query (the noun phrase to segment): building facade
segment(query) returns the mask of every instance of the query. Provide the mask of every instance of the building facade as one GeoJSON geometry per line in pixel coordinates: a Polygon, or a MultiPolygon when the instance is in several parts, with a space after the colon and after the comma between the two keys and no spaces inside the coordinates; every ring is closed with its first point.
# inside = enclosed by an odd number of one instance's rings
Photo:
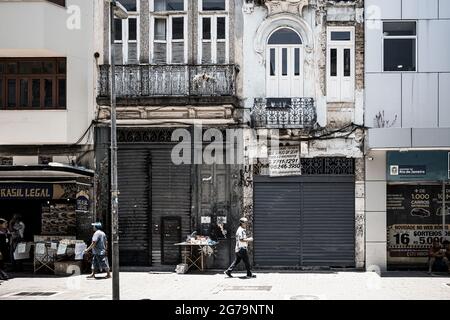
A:
{"type": "Polygon", "coordinates": [[[128,11],[128,19],[114,21],[116,33],[112,42],[109,31],[109,10],[106,5],[101,16],[103,48],[98,68],[99,85],[97,97],[98,121],[96,129],[97,211],[108,223],[109,193],[109,88],[111,48],[115,55],[118,114],[119,164],[119,213],[121,264],[127,266],[150,266],[158,268],[180,262],[180,251],[172,244],[181,241],[192,232],[207,235],[219,241],[215,255],[208,260],[208,266],[224,268],[232,261],[234,249],[234,234],[240,215],[248,216],[255,240],[252,258],[256,267],[364,267],[365,249],[364,175],[363,144],[364,50],[363,1],[321,1],[308,0],[272,1],[189,1],[128,0],[120,2],[128,11]],[[174,162],[174,150],[178,150],[180,137],[187,148],[182,153],[183,158],[193,161],[174,162]],[[217,154],[216,146],[222,146],[224,151],[217,154]],[[210,164],[206,159],[208,154],[215,160],[210,164]]]}
{"type": "Polygon", "coordinates": [[[247,1],[244,6],[243,61],[243,93],[246,116],[250,125],[245,135],[247,154],[245,168],[246,179],[243,212],[252,222],[252,231],[254,235],[253,260],[257,267],[291,267],[295,268],[324,267],[364,268],[364,169],[363,152],[364,42],[363,1],[336,1],[306,0],[266,1],[247,1]]]}
{"type": "Polygon", "coordinates": [[[392,269],[400,267],[426,267],[428,249],[435,238],[442,242],[448,235],[448,204],[450,193],[448,185],[449,175],[450,119],[450,98],[448,92],[450,85],[450,46],[446,40],[450,31],[450,6],[448,1],[439,0],[419,1],[368,1],[366,3],[366,77],[365,125],[369,128],[366,157],[366,256],[368,268],[392,269]]]}
{"type": "Polygon", "coordinates": [[[35,235],[54,236],[73,236],[86,241],[90,239],[91,223],[94,219],[94,207],[90,203],[93,197],[93,154],[92,123],[94,116],[94,51],[93,47],[94,23],[94,2],[81,0],[53,1],[0,1],[0,120],[0,204],[2,218],[10,219],[13,214],[21,214],[26,226],[25,239],[32,242],[35,235]]]}
{"type": "Polygon", "coordinates": [[[225,139],[227,131],[242,126],[240,111],[241,48],[239,36],[241,32],[241,1],[199,0],[194,1],[182,0],[165,1],[157,0],[128,0],[120,2],[128,12],[128,19],[114,21],[116,33],[112,42],[110,36],[109,6],[105,5],[101,19],[103,27],[102,39],[97,40],[103,44],[98,68],[99,84],[97,99],[98,111],[98,123],[96,127],[96,152],[97,174],[100,180],[97,190],[98,211],[109,225],[109,118],[110,92],[109,88],[111,49],[115,55],[118,123],[119,197],[120,261],[123,266],[140,266],[161,268],[167,265],[172,266],[180,262],[181,252],[173,243],[181,242],[194,231],[218,241],[217,253],[207,261],[208,266],[221,268],[230,263],[233,253],[232,233],[239,219],[241,200],[240,165],[227,163],[221,160],[227,154],[225,139]],[[208,146],[213,142],[224,147],[226,151],[213,155],[218,161],[207,161],[203,154],[211,152],[208,146]],[[173,153],[181,138],[186,150],[173,153]],[[184,160],[178,163],[173,159],[181,156],[184,160]]]}

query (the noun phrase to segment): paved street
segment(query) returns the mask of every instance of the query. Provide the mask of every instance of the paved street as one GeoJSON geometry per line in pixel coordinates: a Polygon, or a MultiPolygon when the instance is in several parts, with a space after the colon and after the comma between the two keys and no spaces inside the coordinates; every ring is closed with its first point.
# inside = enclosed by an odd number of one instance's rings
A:
{"type": "MultiPolygon", "coordinates": [[[[218,300],[252,299],[273,300],[296,299],[304,300],[309,299],[422,299],[443,300],[450,299],[450,277],[446,274],[436,274],[430,277],[424,272],[388,272],[379,277],[376,273],[356,272],[319,272],[281,273],[273,272],[267,273],[259,272],[256,279],[243,279],[244,274],[237,273],[234,278],[228,278],[220,273],[194,274],[178,275],[174,273],[125,272],[121,274],[121,299],[183,300],[209,299],[218,300]]],[[[30,275],[15,278],[0,284],[0,299],[50,299],[79,300],[94,299],[99,300],[111,298],[111,280],[94,280],[86,279],[86,275],[67,277],[34,276],[30,275]],[[57,293],[49,296],[21,296],[16,294],[24,292],[57,293]]]]}

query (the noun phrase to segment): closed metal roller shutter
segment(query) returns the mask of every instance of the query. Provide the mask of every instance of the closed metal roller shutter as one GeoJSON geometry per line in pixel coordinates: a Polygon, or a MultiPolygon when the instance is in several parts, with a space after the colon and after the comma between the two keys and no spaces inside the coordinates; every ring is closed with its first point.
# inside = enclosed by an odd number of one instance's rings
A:
{"type": "Polygon", "coordinates": [[[349,267],[354,266],[355,236],[354,226],[355,224],[355,209],[354,184],[346,182],[331,182],[313,183],[304,183],[302,195],[303,209],[301,212],[302,220],[302,265],[307,266],[324,266],[349,267]]]}
{"type": "Polygon", "coordinates": [[[289,267],[306,266],[354,267],[354,227],[355,208],[354,181],[353,176],[331,176],[305,177],[284,177],[280,178],[256,177],[254,187],[254,258],[256,266],[285,266],[289,267]]]}
{"type": "Polygon", "coordinates": [[[119,147],[118,154],[118,180],[120,193],[119,200],[119,231],[120,237],[119,241],[120,259],[120,264],[127,266],[146,266],[150,265],[149,195],[149,151],[145,149],[119,147]]]}
{"type": "MultiPolygon", "coordinates": [[[[185,237],[191,233],[190,213],[191,207],[191,170],[189,165],[174,165],[171,160],[171,148],[151,149],[151,183],[152,223],[154,232],[152,234],[152,265],[156,266],[162,264],[161,249],[161,229],[163,217],[177,217],[181,218],[181,238],[185,237]],[[158,232],[155,232],[157,226],[158,232]]],[[[179,248],[166,243],[167,254],[174,255],[174,251],[179,248]]]]}
{"type": "Polygon", "coordinates": [[[255,184],[255,205],[254,232],[255,236],[254,249],[254,258],[256,264],[266,266],[275,266],[279,265],[294,266],[299,264],[300,250],[300,216],[299,212],[300,202],[300,184],[296,183],[281,183],[273,182],[271,183],[259,183],[255,184]]]}

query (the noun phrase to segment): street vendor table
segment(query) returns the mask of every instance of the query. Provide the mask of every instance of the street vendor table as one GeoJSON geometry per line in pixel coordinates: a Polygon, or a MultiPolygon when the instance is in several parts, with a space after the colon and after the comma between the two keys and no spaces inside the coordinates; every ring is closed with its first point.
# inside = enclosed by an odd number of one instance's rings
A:
{"type": "Polygon", "coordinates": [[[195,243],[183,242],[175,244],[177,246],[184,247],[184,262],[188,267],[188,271],[192,267],[196,267],[199,271],[204,271],[204,262],[205,252],[208,247],[212,247],[212,244],[204,243],[195,243]],[[199,254],[196,254],[195,249],[198,249],[199,254]]]}

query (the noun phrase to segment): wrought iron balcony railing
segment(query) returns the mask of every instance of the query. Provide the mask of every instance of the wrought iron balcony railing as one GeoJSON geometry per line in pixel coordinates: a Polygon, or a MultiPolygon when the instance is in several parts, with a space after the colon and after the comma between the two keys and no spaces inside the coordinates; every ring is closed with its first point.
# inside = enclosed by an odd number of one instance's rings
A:
{"type": "MultiPolygon", "coordinates": [[[[235,65],[148,65],[122,65],[116,66],[115,77],[116,93],[118,98],[130,98],[191,96],[204,96],[208,97],[217,96],[235,96],[235,84],[236,72],[235,65]]],[[[110,93],[109,87],[110,65],[100,65],[99,90],[99,97],[108,97],[110,93]]]]}
{"type": "Polygon", "coordinates": [[[255,128],[309,128],[313,127],[317,120],[317,116],[313,98],[298,98],[275,99],[256,98],[252,111],[252,120],[255,128]]]}

